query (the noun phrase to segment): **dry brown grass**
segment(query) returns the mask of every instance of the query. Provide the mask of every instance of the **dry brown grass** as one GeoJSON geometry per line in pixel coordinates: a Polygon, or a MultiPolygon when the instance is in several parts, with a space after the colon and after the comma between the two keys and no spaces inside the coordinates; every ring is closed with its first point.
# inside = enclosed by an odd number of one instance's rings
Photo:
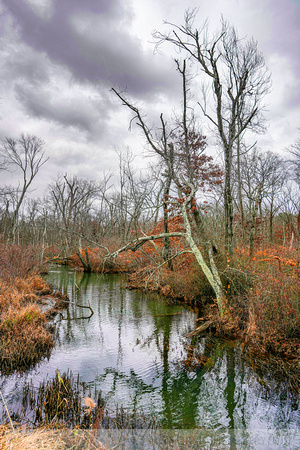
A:
{"type": "Polygon", "coordinates": [[[30,289],[38,292],[42,292],[49,291],[49,286],[41,276],[35,275],[28,280],[28,284],[30,289]]]}
{"type": "Polygon", "coordinates": [[[45,317],[38,305],[38,301],[40,296],[51,292],[51,290],[40,276],[36,275],[36,255],[33,249],[20,247],[15,245],[8,245],[0,244],[0,271],[1,275],[0,284],[0,369],[2,373],[10,373],[16,369],[25,370],[29,367],[34,364],[43,356],[48,356],[54,344],[51,333],[48,331],[45,317]]]}
{"type": "Polygon", "coordinates": [[[66,448],[61,441],[60,436],[48,430],[38,429],[30,432],[18,431],[14,432],[6,427],[2,426],[0,429],[0,448],[4,450],[29,450],[27,449],[36,450],[45,449],[54,450],[58,450],[66,448]]]}
{"type": "Polygon", "coordinates": [[[23,307],[21,300],[19,306],[10,306],[4,311],[2,311],[0,318],[0,365],[2,373],[9,373],[16,369],[24,370],[34,364],[43,356],[48,356],[50,351],[54,345],[54,342],[51,334],[46,328],[46,320],[44,315],[36,304],[29,304],[23,307]]]}
{"type": "Polygon", "coordinates": [[[10,306],[16,306],[20,304],[21,299],[18,291],[14,286],[7,283],[1,280],[0,281],[0,311],[4,311],[6,309],[10,306]]]}
{"type": "Polygon", "coordinates": [[[46,428],[40,428],[32,430],[26,430],[26,428],[21,428],[14,431],[6,426],[0,426],[0,448],[3,450],[38,450],[42,449],[46,450],[79,449],[87,448],[91,450],[98,449],[108,450],[108,447],[104,446],[101,442],[97,440],[92,432],[77,430],[68,430],[64,429],[58,430],[53,430],[46,428]]]}

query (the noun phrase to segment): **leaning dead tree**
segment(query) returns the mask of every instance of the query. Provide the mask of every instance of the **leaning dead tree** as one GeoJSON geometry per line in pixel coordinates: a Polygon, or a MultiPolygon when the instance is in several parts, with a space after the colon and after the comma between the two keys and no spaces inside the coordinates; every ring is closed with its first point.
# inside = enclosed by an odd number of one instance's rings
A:
{"type": "Polygon", "coordinates": [[[193,227],[191,223],[192,209],[198,208],[195,203],[195,198],[199,183],[199,179],[190,171],[193,153],[186,140],[186,147],[177,149],[172,137],[172,133],[168,131],[167,126],[162,114],[160,115],[161,129],[160,137],[154,136],[144,119],[139,109],[135,106],[120,93],[114,89],[112,89],[125,106],[126,106],[133,112],[133,119],[141,129],[150,148],[160,159],[166,168],[167,175],[176,187],[178,195],[177,202],[177,207],[181,209],[182,218],[185,232],[171,232],[148,236],[144,236],[137,239],[133,242],[129,243],[110,255],[110,257],[116,257],[120,253],[129,250],[135,251],[147,242],[159,239],[164,239],[174,237],[180,237],[184,238],[190,250],[193,254],[212,288],[215,294],[219,311],[221,315],[228,311],[227,303],[219,273],[215,264],[212,247],[209,245],[208,254],[209,262],[206,261],[194,238],[193,227]],[[183,152],[188,153],[187,157],[183,158],[183,152]]]}
{"type": "Polygon", "coordinates": [[[185,21],[183,26],[165,22],[172,30],[167,33],[155,32],[154,37],[158,45],[168,42],[174,45],[176,49],[184,52],[184,56],[198,65],[204,81],[210,81],[210,89],[206,89],[202,85],[200,105],[203,114],[210,122],[217,132],[223,148],[225,167],[224,207],[225,211],[225,245],[228,252],[233,252],[233,219],[232,174],[233,153],[235,148],[239,148],[238,143],[248,129],[258,133],[263,130],[262,100],[269,90],[270,86],[270,76],[266,68],[263,56],[257,49],[257,44],[253,39],[247,40],[238,38],[236,30],[222,19],[220,31],[210,37],[207,22],[200,28],[193,27],[197,10],[188,10],[185,14],[185,21]]]}

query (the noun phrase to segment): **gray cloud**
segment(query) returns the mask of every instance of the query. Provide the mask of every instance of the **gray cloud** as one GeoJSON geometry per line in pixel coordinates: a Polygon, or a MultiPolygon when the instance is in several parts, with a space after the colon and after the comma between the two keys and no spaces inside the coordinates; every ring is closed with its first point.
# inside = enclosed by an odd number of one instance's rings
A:
{"type": "MultiPolygon", "coordinates": [[[[162,25],[163,18],[182,25],[185,6],[174,0],[61,0],[0,0],[1,102],[0,138],[6,136],[17,137],[20,132],[37,134],[45,140],[48,153],[51,157],[47,165],[47,176],[53,176],[57,171],[101,177],[101,170],[117,169],[118,163],[113,150],[129,146],[135,154],[142,154],[144,141],[139,129],[134,126],[131,134],[127,133],[130,113],[108,89],[113,86],[122,90],[127,89],[129,98],[140,106],[150,125],[156,124],[161,111],[166,119],[180,104],[181,81],[173,66],[171,59],[172,46],[162,46],[163,55],[153,54],[153,47],[146,42],[151,39],[151,30],[155,28],[165,31],[170,27],[162,25]]],[[[299,112],[299,83],[300,61],[298,55],[298,43],[300,38],[299,15],[299,0],[214,0],[201,0],[201,5],[195,25],[200,26],[208,16],[211,31],[218,27],[221,13],[237,28],[240,36],[254,36],[265,55],[268,64],[273,73],[273,90],[266,100],[269,110],[267,114],[270,125],[268,134],[260,138],[264,149],[280,150],[292,142],[297,131],[299,112]]],[[[199,0],[190,0],[190,7],[199,7],[199,0]]],[[[195,92],[195,104],[200,98],[200,93],[195,92]]],[[[42,181],[46,183],[46,175],[42,181]]]]}
{"type": "Polygon", "coordinates": [[[36,14],[32,7],[23,0],[2,0],[8,10],[13,16],[18,26],[22,38],[26,43],[39,52],[46,52],[49,57],[60,64],[67,66],[75,78],[82,82],[103,83],[108,86],[115,85],[126,87],[134,94],[141,96],[164,89],[168,91],[172,82],[172,76],[167,81],[163,75],[164,69],[150,51],[143,50],[140,40],[129,32],[131,25],[129,11],[124,8],[119,0],[63,0],[55,0],[52,18],[45,20],[36,14]]]}
{"type": "Polygon", "coordinates": [[[282,55],[289,59],[289,63],[293,69],[296,69],[299,74],[300,64],[299,52],[300,32],[300,2],[291,0],[276,0],[272,2],[271,14],[272,12],[272,31],[271,38],[266,46],[270,52],[274,52],[282,55]]]}
{"type": "Polygon", "coordinates": [[[93,134],[101,135],[101,131],[105,131],[106,122],[109,118],[109,109],[101,108],[102,103],[100,98],[90,99],[84,95],[78,96],[77,95],[67,96],[68,92],[62,92],[57,88],[43,87],[41,86],[37,87],[31,84],[16,83],[15,90],[18,99],[23,105],[29,114],[33,116],[57,123],[66,127],[74,127],[81,131],[88,132],[93,138],[93,134]]]}
{"type": "Polygon", "coordinates": [[[7,77],[10,81],[15,80],[29,80],[31,84],[47,83],[50,79],[48,67],[48,64],[44,55],[38,54],[29,48],[24,49],[24,47],[15,45],[14,47],[10,48],[10,55],[6,62],[4,60],[3,68],[6,79],[7,77]]]}

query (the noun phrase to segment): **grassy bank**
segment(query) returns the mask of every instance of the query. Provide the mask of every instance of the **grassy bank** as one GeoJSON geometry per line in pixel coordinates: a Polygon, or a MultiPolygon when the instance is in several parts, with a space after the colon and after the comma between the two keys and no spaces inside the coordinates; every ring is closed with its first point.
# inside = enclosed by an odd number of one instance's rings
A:
{"type": "Polygon", "coordinates": [[[52,334],[47,323],[47,316],[42,310],[42,305],[47,297],[56,298],[57,304],[63,301],[58,294],[53,294],[52,290],[38,274],[39,267],[37,251],[33,248],[25,248],[15,245],[1,245],[0,252],[0,271],[1,275],[0,282],[0,369],[2,373],[7,374],[16,370],[23,371],[34,365],[43,357],[49,356],[54,345],[52,334]]]}
{"type": "Polygon", "coordinates": [[[294,249],[278,246],[261,251],[257,251],[254,257],[249,260],[248,254],[241,250],[236,252],[234,264],[239,270],[243,271],[247,268],[251,275],[251,283],[248,291],[243,298],[233,298],[232,307],[242,315],[244,323],[244,340],[261,353],[270,353],[279,355],[299,361],[300,337],[300,267],[299,252],[294,249]]]}

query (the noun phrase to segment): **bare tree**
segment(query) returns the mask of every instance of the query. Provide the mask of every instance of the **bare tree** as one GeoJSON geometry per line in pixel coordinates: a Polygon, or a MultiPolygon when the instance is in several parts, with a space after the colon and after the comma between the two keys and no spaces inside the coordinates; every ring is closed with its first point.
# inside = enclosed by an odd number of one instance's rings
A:
{"type": "Polygon", "coordinates": [[[225,164],[225,182],[224,195],[225,217],[225,244],[227,251],[232,252],[233,248],[233,206],[231,173],[233,153],[235,144],[243,135],[247,129],[262,131],[262,99],[270,87],[270,77],[265,66],[264,58],[257,48],[257,43],[252,39],[247,41],[239,39],[234,28],[222,19],[221,30],[211,37],[209,36],[207,21],[200,29],[194,28],[195,10],[185,12],[185,24],[180,26],[167,22],[168,25],[173,27],[172,31],[166,34],[159,32],[154,32],[154,37],[159,45],[166,42],[171,42],[178,50],[183,50],[190,59],[198,64],[202,73],[206,78],[211,80],[211,88],[213,95],[214,107],[212,113],[209,109],[207,91],[202,90],[203,98],[199,104],[204,115],[216,129],[223,147],[225,164]]]}
{"type": "Polygon", "coordinates": [[[12,224],[12,231],[14,238],[17,226],[20,208],[30,185],[40,169],[49,158],[45,158],[44,141],[38,136],[21,134],[20,138],[16,140],[8,137],[3,141],[0,150],[0,154],[4,163],[8,169],[15,170],[20,170],[22,174],[22,179],[16,192],[16,202],[13,213],[12,224]]]}
{"type": "Polygon", "coordinates": [[[287,168],[284,160],[277,154],[270,152],[263,152],[254,147],[251,151],[242,155],[240,163],[241,175],[240,181],[241,185],[241,190],[243,198],[243,207],[248,217],[248,222],[250,225],[249,244],[250,248],[250,255],[252,255],[254,250],[254,241],[257,231],[257,224],[258,214],[261,222],[263,218],[263,203],[268,212],[269,218],[269,235],[271,242],[273,239],[273,224],[274,216],[279,209],[281,205],[277,200],[287,178],[287,168]]]}
{"type": "Polygon", "coordinates": [[[285,190],[282,194],[283,200],[282,204],[284,207],[285,215],[288,220],[287,221],[290,227],[292,232],[291,241],[290,247],[295,236],[300,245],[300,207],[299,209],[300,201],[300,189],[295,189],[295,185],[291,183],[285,186],[285,190]]]}
{"type": "MultiPolygon", "coordinates": [[[[295,142],[290,148],[290,153],[292,156],[291,164],[293,169],[294,179],[297,184],[298,184],[300,190],[300,138],[297,138],[295,142]]],[[[298,235],[300,236],[300,207],[298,207],[297,222],[298,235]]]]}
{"type": "Polygon", "coordinates": [[[294,144],[291,145],[289,150],[292,157],[291,163],[293,168],[295,181],[299,184],[299,188],[300,186],[300,138],[297,138],[294,144]]]}
{"type": "Polygon", "coordinates": [[[114,186],[112,185],[106,192],[102,192],[102,199],[106,214],[106,222],[109,226],[109,231],[110,235],[114,234],[117,239],[121,239],[122,243],[126,242],[131,235],[136,235],[143,229],[148,228],[151,224],[155,215],[155,197],[158,181],[155,177],[151,177],[153,173],[138,171],[133,165],[133,156],[129,148],[122,151],[118,151],[119,161],[119,174],[118,183],[114,186]]]}
{"type": "Polygon", "coordinates": [[[50,204],[57,222],[64,237],[65,252],[69,252],[71,233],[75,231],[81,235],[83,232],[84,226],[93,204],[99,192],[100,188],[94,181],[82,179],[75,176],[69,178],[66,173],[63,177],[58,176],[56,181],[50,185],[49,189],[50,193],[50,204]]]}

